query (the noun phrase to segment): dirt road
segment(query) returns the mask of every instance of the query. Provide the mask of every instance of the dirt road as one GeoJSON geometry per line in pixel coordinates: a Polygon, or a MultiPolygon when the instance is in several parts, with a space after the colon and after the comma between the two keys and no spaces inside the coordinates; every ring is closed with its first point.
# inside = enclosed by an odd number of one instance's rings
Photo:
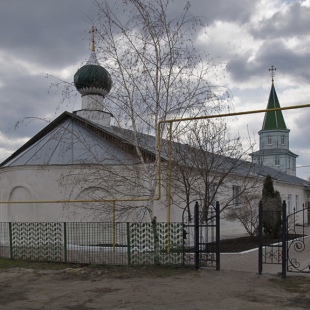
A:
{"type": "Polygon", "coordinates": [[[13,268],[0,271],[0,309],[6,310],[19,309],[77,309],[81,310],[96,309],[185,309],[226,309],[247,309],[310,309],[310,298],[309,289],[299,292],[288,292],[273,282],[281,282],[282,280],[269,275],[260,276],[254,273],[231,271],[202,270],[198,271],[159,269],[161,270],[143,268],[135,269],[131,268],[93,269],[85,268],[58,270],[37,270],[13,268]]]}

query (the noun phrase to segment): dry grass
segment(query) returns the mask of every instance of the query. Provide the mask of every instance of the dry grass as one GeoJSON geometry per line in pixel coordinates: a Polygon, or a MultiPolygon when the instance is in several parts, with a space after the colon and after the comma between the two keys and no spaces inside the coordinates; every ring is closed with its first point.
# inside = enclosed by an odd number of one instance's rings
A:
{"type": "Polygon", "coordinates": [[[271,282],[275,285],[289,292],[294,293],[306,293],[310,292],[310,277],[308,276],[290,276],[285,279],[277,278],[270,279],[271,282]]]}
{"type": "Polygon", "coordinates": [[[69,274],[80,275],[84,277],[104,274],[105,277],[116,278],[128,278],[151,277],[167,277],[184,274],[184,273],[193,272],[194,268],[167,266],[154,266],[150,265],[140,266],[119,266],[103,265],[81,264],[51,263],[53,262],[39,262],[23,260],[13,260],[0,258],[0,270],[16,268],[23,269],[30,269],[35,272],[44,270],[55,271],[62,271],[69,274]]]}

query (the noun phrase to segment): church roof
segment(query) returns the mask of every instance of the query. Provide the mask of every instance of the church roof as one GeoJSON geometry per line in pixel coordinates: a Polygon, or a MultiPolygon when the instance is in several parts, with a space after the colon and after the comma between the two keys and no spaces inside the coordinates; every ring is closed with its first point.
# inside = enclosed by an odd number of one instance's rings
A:
{"type": "MultiPolygon", "coordinates": [[[[72,164],[87,165],[91,164],[118,165],[135,165],[141,163],[136,152],[136,148],[133,141],[135,135],[133,131],[114,126],[101,126],[69,112],[64,112],[25,144],[21,147],[8,158],[1,163],[0,167],[23,166],[32,165],[68,165],[72,164]]],[[[188,154],[187,159],[190,163],[190,153],[194,156],[197,162],[197,155],[205,157],[208,156],[215,162],[213,169],[220,173],[230,171],[230,173],[242,176],[255,175],[259,175],[263,177],[267,175],[271,175],[273,179],[283,182],[298,185],[309,186],[309,182],[294,176],[283,173],[275,169],[239,159],[230,158],[222,155],[213,154],[208,152],[199,155],[199,150],[195,149],[195,154],[192,146],[173,142],[173,150],[172,155],[174,161],[179,161],[179,153],[188,154]]],[[[155,136],[142,133],[138,133],[137,137],[140,148],[145,161],[154,161],[156,158],[156,138],[155,136]]],[[[162,144],[161,157],[164,161],[168,160],[168,145],[167,140],[163,140],[162,144]]]]}
{"type": "MultiPolygon", "coordinates": [[[[231,174],[234,174],[242,176],[257,175],[264,177],[271,175],[273,179],[282,182],[302,186],[309,186],[309,182],[296,176],[289,175],[274,168],[239,159],[231,158],[226,156],[214,154],[205,151],[203,155],[204,159],[209,156],[210,162],[214,162],[214,170],[225,173],[229,170],[231,174]]],[[[184,144],[173,142],[172,147],[172,157],[174,161],[180,161],[179,154],[186,154],[186,161],[190,163],[191,160],[190,156],[192,155],[196,164],[197,162],[197,157],[200,151],[186,144],[184,144]]],[[[156,146],[156,137],[152,135],[142,133],[138,133],[138,143],[144,149],[155,154],[156,146]]],[[[121,137],[129,141],[133,141],[134,132],[133,131],[114,126],[107,127],[103,126],[98,126],[102,128],[102,129],[121,137]]],[[[168,161],[168,141],[163,138],[161,145],[161,157],[164,161],[168,161]]],[[[293,153],[293,155],[298,156],[293,153]]]]}
{"type": "Polygon", "coordinates": [[[86,120],[69,112],[65,112],[57,118],[37,134],[8,158],[0,164],[1,167],[28,165],[59,165],[82,164],[103,164],[107,165],[130,164],[135,164],[140,163],[133,152],[126,151],[125,148],[115,144],[121,144],[121,141],[113,140],[113,136],[103,137],[103,132],[100,136],[96,132],[96,126],[91,124],[86,120]]]}
{"type": "Polygon", "coordinates": [[[289,155],[296,158],[298,157],[298,155],[294,153],[287,149],[283,149],[278,148],[274,149],[262,149],[255,152],[248,154],[251,156],[256,155],[254,156],[259,156],[276,155],[289,155]]]}
{"type": "MultiPolygon", "coordinates": [[[[263,123],[262,130],[287,130],[287,129],[281,109],[280,111],[276,111],[266,112],[265,115],[263,123]]],[[[267,109],[281,108],[280,107],[280,106],[276,91],[274,86],[274,82],[272,82],[272,84],[268,102],[267,109]]]]}

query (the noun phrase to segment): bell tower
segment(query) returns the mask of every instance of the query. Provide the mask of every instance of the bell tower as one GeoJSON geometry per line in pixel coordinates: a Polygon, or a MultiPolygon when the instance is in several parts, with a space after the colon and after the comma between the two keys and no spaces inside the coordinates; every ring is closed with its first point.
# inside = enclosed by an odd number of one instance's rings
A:
{"type": "MultiPolygon", "coordinates": [[[[290,175],[296,176],[296,158],[299,156],[289,151],[289,128],[288,130],[281,110],[277,110],[275,111],[266,111],[264,118],[262,128],[258,133],[259,135],[259,151],[250,154],[254,163],[258,163],[262,165],[269,166],[290,175]]],[[[271,89],[267,106],[267,109],[271,109],[280,108],[280,106],[274,84],[274,79],[276,68],[272,65],[269,70],[272,80],[271,89]]]]}

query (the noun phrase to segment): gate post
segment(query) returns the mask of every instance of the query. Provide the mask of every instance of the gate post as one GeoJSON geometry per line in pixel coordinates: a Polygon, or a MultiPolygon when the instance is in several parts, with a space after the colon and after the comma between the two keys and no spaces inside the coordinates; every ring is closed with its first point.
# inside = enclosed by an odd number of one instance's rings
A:
{"type": "Polygon", "coordinates": [[[219,271],[220,269],[220,206],[218,200],[216,203],[216,270],[219,271]]]}
{"type": "Polygon", "coordinates": [[[11,259],[15,258],[13,256],[13,243],[12,228],[12,224],[13,223],[9,222],[9,235],[10,251],[10,257],[11,259]]]}
{"type": "Polygon", "coordinates": [[[197,201],[196,200],[194,211],[194,220],[195,238],[195,269],[198,269],[199,267],[199,205],[197,201]]]}
{"type": "Polygon", "coordinates": [[[65,221],[63,224],[63,229],[64,237],[63,235],[64,239],[63,237],[64,245],[64,260],[66,264],[67,262],[68,257],[67,246],[67,226],[65,221]]]}
{"type": "Polygon", "coordinates": [[[258,272],[261,276],[262,273],[263,265],[262,259],[263,251],[262,247],[263,249],[263,205],[261,200],[259,203],[259,219],[258,236],[259,242],[258,261],[258,272]]]}
{"type": "Polygon", "coordinates": [[[287,232],[287,217],[286,206],[286,202],[284,199],[282,206],[282,279],[285,279],[286,277],[287,265],[287,242],[286,238],[287,232]]]}
{"type": "Polygon", "coordinates": [[[128,265],[131,265],[131,248],[130,239],[131,241],[130,232],[130,223],[128,222],[126,223],[127,237],[127,253],[128,265]]]}

